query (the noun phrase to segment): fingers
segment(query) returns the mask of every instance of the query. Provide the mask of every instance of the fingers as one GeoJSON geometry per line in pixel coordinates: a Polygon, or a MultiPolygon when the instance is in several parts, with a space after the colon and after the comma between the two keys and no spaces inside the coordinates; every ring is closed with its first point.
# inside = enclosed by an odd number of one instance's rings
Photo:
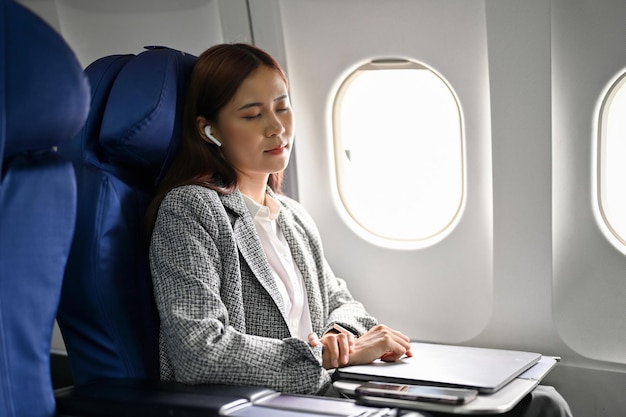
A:
{"type": "Polygon", "coordinates": [[[379,325],[374,327],[364,335],[357,339],[354,349],[354,353],[350,357],[350,364],[359,364],[368,363],[376,359],[380,359],[388,362],[397,360],[406,355],[411,357],[410,344],[410,340],[407,336],[400,332],[383,325],[379,325]]]}
{"type": "Polygon", "coordinates": [[[394,362],[400,359],[404,356],[404,353],[396,352],[392,351],[388,351],[383,354],[379,359],[385,362],[394,362]]]}
{"type": "Polygon", "coordinates": [[[348,334],[339,334],[336,336],[337,342],[339,349],[339,366],[346,365],[349,363],[349,355],[352,351],[354,346],[354,336],[350,333],[348,334]]]}
{"type": "Polygon", "coordinates": [[[336,334],[330,333],[322,337],[321,342],[324,346],[324,356],[328,359],[328,363],[330,367],[334,368],[347,365],[349,362],[349,357],[351,350],[354,345],[354,338],[352,334],[340,333],[336,334]]]}
{"type": "Polygon", "coordinates": [[[321,343],[324,347],[323,356],[323,366],[327,369],[335,368],[352,364],[362,364],[369,363],[377,359],[387,362],[397,361],[405,355],[411,357],[413,355],[410,349],[410,338],[402,333],[383,325],[377,325],[358,339],[351,333],[340,327],[333,328],[339,333],[326,333],[320,340],[315,333],[309,334],[309,344],[314,347],[321,343]]]}
{"type": "Polygon", "coordinates": [[[340,326],[336,324],[333,327],[333,328],[340,331],[339,335],[342,335],[346,337],[339,337],[338,339],[341,343],[344,352],[351,353],[354,347],[355,343],[355,336],[350,332],[340,326]]]}

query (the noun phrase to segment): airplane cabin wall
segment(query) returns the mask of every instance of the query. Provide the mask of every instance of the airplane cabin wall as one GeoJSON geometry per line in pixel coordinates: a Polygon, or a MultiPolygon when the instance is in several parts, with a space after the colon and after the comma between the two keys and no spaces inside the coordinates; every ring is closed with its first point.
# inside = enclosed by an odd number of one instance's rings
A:
{"type": "MultiPolygon", "coordinates": [[[[326,255],[335,272],[347,280],[353,293],[381,320],[419,340],[532,350],[564,358],[544,383],[555,385],[570,403],[575,416],[620,416],[626,408],[625,326],[626,288],[623,280],[624,254],[608,243],[593,216],[593,123],[601,95],[626,64],[623,52],[625,3],[617,1],[518,0],[454,1],[340,1],[275,0],[271,3],[281,14],[252,24],[282,25],[282,34],[255,39],[257,44],[268,49],[283,44],[298,124],[296,146],[300,200],[316,219],[325,243],[326,255]],[[449,82],[460,100],[465,126],[467,198],[461,220],[452,233],[432,246],[408,252],[387,250],[367,242],[350,229],[337,198],[332,153],[331,104],[339,82],[361,62],[380,57],[411,58],[431,66],[449,82]],[[578,85],[591,79],[594,83],[581,91],[578,85]],[[573,199],[579,204],[573,211],[570,206],[573,199]]],[[[385,198],[384,190],[372,190],[372,198],[385,198]]],[[[253,5],[267,2],[250,0],[253,5]]]]}
{"type": "Polygon", "coordinates": [[[246,0],[188,0],[180,1],[158,0],[111,0],[103,1],[81,0],[20,0],[19,2],[36,12],[57,30],[74,50],[80,63],[85,67],[100,57],[108,55],[141,52],[144,46],[163,45],[197,55],[214,43],[239,41],[251,42],[246,0]]]}
{"type": "Polygon", "coordinates": [[[626,408],[626,347],[626,248],[613,237],[599,215],[596,182],[599,110],[608,88],[626,69],[626,24],[626,3],[619,0],[587,1],[552,0],[552,119],[553,181],[553,319],[560,338],[572,351],[567,365],[554,375],[578,394],[575,401],[585,407],[578,415],[623,415],[626,408]]]}
{"type": "MultiPolygon", "coordinates": [[[[387,2],[352,0],[332,1],[279,0],[292,100],[297,120],[296,159],[298,166],[299,198],[318,223],[324,242],[326,256],[337,275],[345,279],[354,295],[380,320],[418,339],[457,343],[470,340],[484,330],[492,313],[492,238],[488,69],[484,6],[483,2],[450,1],[443,3],[439,1],[387,2]],[[466,174],[468,191],[460,223],[447,237],[436,245],[413,251],[400,251],[383,248],[360,238],[346,221],[337,197],[331,137],[330,108],[339,81],[362,62],[378,58],[413,58],[435,69],[450,83],[459,99],[465,122],[466,174]],[[451,31],[442,24],[447,18],[456,30],[451,31]],[[445,44],[448,53],[441,54],[438,42],[445,44]],[[450,263],[450,253],[464,254],[450,263]],[[413,16],[399,20],[398,16],[413,16]],[[410,315],[405,306],[411,306],[410,315]]],[[[372,189],[372,198],[394,200],[382,190],[372,189]]],[[[380,137],[380,146],[393,146],[393,137],[380,137]]],[[[384,173],[392,182],[394,173],[384,173]]]]}
{"type": "MultiPolygon", "coordinates": [[[[271,52],[287,69],[297,124],[295,158],[299,199],[316,219],[325,245],[326,256],[336,274],[346,279],[354,295],[381,321],[419,340],[449,343],[531,350],[564,358],[546,380],[564,395],[576,416],[617,416],[626,409],[626,318],[625,249],[614,245],[597,219],[594,195],[595,134],[598,105],[611,82],[626,69],[626,4],[621,0],[346,0],[188,0],[182,1],[152,0],[21,0],[58,30],[72,46],[83,66],[106,54],[139,53],[144,45],[161,44],[198,54],[215,42],[251,41],[271,52]],[[381,57],[411,58],[431,67],[449,82],[459,101],[463,113],[466,193],[460,220],[451,233],[435,244],[414,250],[388,250],[361,238],[341,208],[336,192],[330,107],[340,81],[362,62],[381,57]]],[[[57,331],[52,347],[63,351],[63,343],[57,331]]],[[[389,198],[383,190],[372,190],[372,198],[389,198]]],[[[387,138],[381,136],[381,146],[388,146],[387,138]]]]}

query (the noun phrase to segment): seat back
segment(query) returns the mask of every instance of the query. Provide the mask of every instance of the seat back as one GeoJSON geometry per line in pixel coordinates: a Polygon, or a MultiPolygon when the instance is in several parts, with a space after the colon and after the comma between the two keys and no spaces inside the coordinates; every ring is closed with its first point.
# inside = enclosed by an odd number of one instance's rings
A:
{"type": "Polygon", "coordinates": [[[4,417],[51,416],[56,413],[50,371],[50,351],[53,326],[60,295],[63,275],[75,225],[76,203],[76,184],[72,165],[59,156],[54,147],[72,139],[86,120],[89,103],[89,89],[83,71],[74,54],[60,36],[44,22],[22,6],[11,1],[0,1],[0,240],[0,415],[4,417]]]}
{"type": "Polygon", "coordinates": [[[136,55],[121,55],[105,57],[91,64],[85,71],[92,87],[92,103],[88,120],[76,141],[60,148],[60,153],[73,162],[76,170],[78,191],[78,210],[75,236],[67,266],[57,320],[65,342],[75,383],[79,385],[96,379],[113,378],[158,379],[158,317],[153,298],[147,251],[143,236],[144,215],[155,189],[155,185],[179,146],[183,98],[195,57],[169,48],[153,48],[136,55]]]}

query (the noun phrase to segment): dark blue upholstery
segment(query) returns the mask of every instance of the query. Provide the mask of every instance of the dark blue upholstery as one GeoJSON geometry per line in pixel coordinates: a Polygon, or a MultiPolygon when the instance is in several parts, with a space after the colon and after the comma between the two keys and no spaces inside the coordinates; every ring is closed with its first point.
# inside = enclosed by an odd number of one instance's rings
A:
{"type": "Polygon", "coordinates": [[[91,113],[77,140],[59,148],[60,153],[75,163],[78,188],[78,208],[76,232],[66,271],[58,319],[70,360],[75,383],[80,384],[104,378],[123,378],[158,379],[158,318],[154,304],[147,257],[147,248],[143,236],[144,215],[159,176],[177,149],[180,141],[182,104],[187,82],[195,57],[168,48],[153,48],[135,56],[130,55],[105,57],[91,64],[85,71],[92,87],[91,113]]]}
{"type": "Polygon", "coordinates": [[[0,151],[1,157],[0,196],[0,415],[4,417],[51,416],[56,412],[50,374],[50,348],[53,325],[59,301],[63,274],[75,225],[76,203],[76,187],[73,167],[56,153],[54,147],[68,141],[78,132],[86,119],[89,103],[89,89],[82,70],[74,54],[58,34],[40,19],[16,3],[2,0],[0,4],[0,151]]]}

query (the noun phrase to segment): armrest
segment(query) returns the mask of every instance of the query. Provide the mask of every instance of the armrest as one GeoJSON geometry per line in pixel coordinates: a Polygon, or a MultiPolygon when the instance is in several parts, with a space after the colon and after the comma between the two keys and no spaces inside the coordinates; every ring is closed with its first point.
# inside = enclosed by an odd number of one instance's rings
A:
{"type": "Polygon", "coordinates": [[[98,381],[83,385],[62,388],[55,391],[57,413],[61,416],[84,417],[144,417],[171,417],[182,416],[189,417],[200,416],[205,417],[218,416],[221,410],[257,400],[265,396],[275,394],[272,390],[263,388],[221,385],[186,385],[173,382],[116,379],[98,381]]]}

